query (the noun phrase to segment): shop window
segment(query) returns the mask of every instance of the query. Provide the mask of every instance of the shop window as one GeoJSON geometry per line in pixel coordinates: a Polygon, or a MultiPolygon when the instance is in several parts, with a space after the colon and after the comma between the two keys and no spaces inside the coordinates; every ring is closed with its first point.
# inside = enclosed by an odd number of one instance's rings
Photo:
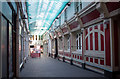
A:
{"type": "Polygon", "coordinates": [[[33,41],[34,39],[34,34],[33,36],[33,41]]]}
{"type": "Polygon", "coordinates": [[[41,40],[43,40],[43,34],[41,37],[41,40]]]}
{"type": "Polygon", "coordinates": [[[68,50],[70,50],[70,36],[68,36],[67,45],[68,50]]]}
{"type": "Polygon", "coordinates": [[[37,39],[37,34],[36,36],[36,41],[37,39]]]}
{"type": "Polygon", "coordinates": [[[40,39],[40,34],[39,36],[39,41],[40,39]]]}
{"type": "Polygon", "coordinates": [[[77,50],[81,50],[82,48],[82,35],[78,33],[76,36],[76,40],[77,50]]]}

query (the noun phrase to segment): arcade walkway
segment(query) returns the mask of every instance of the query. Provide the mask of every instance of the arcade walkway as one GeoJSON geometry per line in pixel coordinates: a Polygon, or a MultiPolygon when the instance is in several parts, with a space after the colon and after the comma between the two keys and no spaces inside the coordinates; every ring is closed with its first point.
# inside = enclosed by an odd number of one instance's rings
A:
{"type": "Polygon", "coordinates": [[[29,58],[26,63],[24,68],[23,69],[20,74],[20,77],[104,77],[103,75],[87,70],[71,65],[67,63],[65,63],[56,59],[51,58],[44,55],[42,55],[41,58],[29,58]]]}

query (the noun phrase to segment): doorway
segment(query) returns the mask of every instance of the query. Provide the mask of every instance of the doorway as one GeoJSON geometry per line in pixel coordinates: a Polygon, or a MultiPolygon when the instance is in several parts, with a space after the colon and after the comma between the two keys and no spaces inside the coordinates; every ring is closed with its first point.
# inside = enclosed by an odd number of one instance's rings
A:
{"type": "Polygon", "coordinates": [[[13,46],[13,43],[12,38],[13,40],[12,33],[12,25],[7,18],[3,15],[2,16],[1,21],[2,19],[1,24],[2,22],[1,27],[1,45],[2,59],[2,77],[4,78],[9,77],[13,77],[13,48],[12,50],[13,46]]]}
{"type": "Polygon", "coordinates": [[[119,21],[120,15],[118,16],[116,16],[113,21],[114,25],[114,47],[115,61],[115,67],[119,67],[119,72],[120,70],[120,19],[119,21]]]}
{"type": "MultiPolygon", "coordinates": [[[[118,44],[119,49],[118,47],[119,51],[118,49],[119,55],[119,71],[120,71],[120,20],[117,21],[119,21],[118,24],[118,42],[119,46],[118,44]]],[[[120,18],[120,17],[119,16],[119,18],[120,18]]]]}
{"type": "Polygon", "coordinates": [[[55,38],[55,59],[58,55],[58,47],[57,38],[55,38]]]}
{"type": "Polygon", "coordinates": [[[1,23],[2,23],[1,26],[1,46],[2,60],[2,77],[7,77],[8,75],[7,71],[8,73],[8,63],[7,59],[8,61],[7,57],[8,59],[7,48],[7,21],[2,15],[1,20],[2,20],[1,23]]]}

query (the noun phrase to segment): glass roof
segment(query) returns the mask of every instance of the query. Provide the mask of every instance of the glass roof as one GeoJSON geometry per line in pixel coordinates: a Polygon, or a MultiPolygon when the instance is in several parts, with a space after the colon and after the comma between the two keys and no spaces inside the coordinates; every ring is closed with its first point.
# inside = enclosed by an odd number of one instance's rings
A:
{"type": "Polygon", "coordinates": [[[52,24],[54,20],[59,14],[63,9],[69,0],[28,0],[27,3],[27,8],[28,14],[29,20],[28,18],[29,24],[29,29],[31,34],[34,35],[41,35],[47,31],[52,24]]]}

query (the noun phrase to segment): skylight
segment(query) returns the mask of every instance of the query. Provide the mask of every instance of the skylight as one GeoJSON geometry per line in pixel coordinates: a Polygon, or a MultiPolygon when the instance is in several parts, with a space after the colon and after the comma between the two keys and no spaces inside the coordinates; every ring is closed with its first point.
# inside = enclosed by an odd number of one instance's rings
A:
{"type": "Polygon", "coordinates": [[[29,20],[28,18],[29,22],[29,26],[30,32],[32,35],[41,35],[47,31],[53,22],[54,20],[62,10],[65,6],[69,0],[28,0],[27,5],[28,14],[29,20]]]}

